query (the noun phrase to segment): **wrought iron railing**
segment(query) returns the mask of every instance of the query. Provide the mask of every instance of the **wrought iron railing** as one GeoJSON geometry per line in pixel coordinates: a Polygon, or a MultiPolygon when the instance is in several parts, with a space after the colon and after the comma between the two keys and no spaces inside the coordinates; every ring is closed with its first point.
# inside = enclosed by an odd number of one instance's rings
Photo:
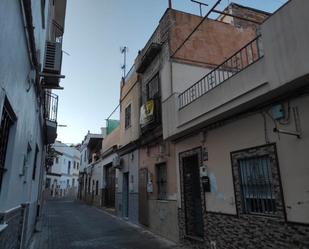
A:
{"type": "Polygon", "coordinates": [[[46,92],[45,95],[45,119],[53,122],[57,122],[57,118],[58,104],[58,96],[55,94],[50,92],[46,92]]]}
{"type": "Polygon", "coordinates": [[[207,74],[201,79],[189,88],[183,92],[179,96],[179,107],[180,109],[184,107],[208,92],[209,91],[222,83],[231,77],[247,67],[258,60],[264,55],[263,50],[261,42],[261,36],[258,36],[243,47],[229,58],[222,63],[207,74]]]}

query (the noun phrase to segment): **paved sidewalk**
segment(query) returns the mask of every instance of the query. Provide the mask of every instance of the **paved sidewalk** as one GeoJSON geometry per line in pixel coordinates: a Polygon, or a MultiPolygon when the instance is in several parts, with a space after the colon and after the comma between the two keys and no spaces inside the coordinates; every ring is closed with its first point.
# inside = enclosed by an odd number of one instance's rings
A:
{"type": "Polygon", "coordinates": [[[180,249],[174,243],[156,236],[149,232],[137,226],[131,225],[119,218],[110,215],[98,209],[75,201],[55,200],[46,202],[42,216],[40,232],[35,233],[31,249],[118,249],[180,249]]]}

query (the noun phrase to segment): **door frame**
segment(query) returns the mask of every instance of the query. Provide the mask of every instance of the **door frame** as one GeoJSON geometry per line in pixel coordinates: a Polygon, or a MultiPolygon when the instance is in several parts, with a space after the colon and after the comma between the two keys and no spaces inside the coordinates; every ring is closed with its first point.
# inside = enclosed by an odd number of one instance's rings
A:
{"type": "Polygon", "coordinates": [[[179,153],[179,162],[180,184],[180,192],[181,200],[180,217],[183,218],[183,222],[179,224],[183,224],[183,227],[180,226],[179,229],[181,229],[181,233],[184,237],[197,239],[198,240],[205,240],[206,214],[206,203],[204,194],[202,186],[202,184],[199,177],[200,190],[201,200],[202,218],[203,230],[203,237],[196,237],[188,234],[187,231],[187,220],[186,209],[185,200],[184,187],[184,183],[183,166],[184,168],[183,159],[185,158],[197,155],[198,159],[199,166],[198,168],[203,165],[202,151],[202,147],[200,146],[195,148],[185,151],[179,153]]]}

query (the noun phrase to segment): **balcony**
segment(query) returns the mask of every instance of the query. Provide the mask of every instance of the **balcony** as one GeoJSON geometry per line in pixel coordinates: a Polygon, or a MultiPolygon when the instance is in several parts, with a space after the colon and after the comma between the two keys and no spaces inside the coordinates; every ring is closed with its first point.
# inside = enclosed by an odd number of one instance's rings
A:
{"type": "Polygon", "coordinates": [[[214,88],[218,86],[233,76],[246,68],[258,60],[263,56],[263,51],[261,41],[261,36],[258,36],[243,47],[220,65],[218,66],[197,82],[178,96],[180,109],[188,105],[208,92],[214,88]]]}
{"type": "Polygon", "coordinates": [[[45,114],[46,134],[46,144],[53,144],[57,136],[57,121],[58,101],[58,97],[57,95],[50,92],[46,92],[45,95],[45,114]]]}
{"type": "Polygon", "coordinates": [[[309,32],[304,32],[308,27],[309,17],[304,10],[304,6],[309,9],[309,1],[290,1],[264,22],[261,26],[260,35],[242,48],[182,93],[174,93],[163,102],[163,133],[164,138],[176,139],[181,136],[191,133],[219,121],[224,120],[262,105],[271,103],[276,99],[285,97],[308,86],[309,78],[309,52],[308,48],[309,40],[309,32]]]}

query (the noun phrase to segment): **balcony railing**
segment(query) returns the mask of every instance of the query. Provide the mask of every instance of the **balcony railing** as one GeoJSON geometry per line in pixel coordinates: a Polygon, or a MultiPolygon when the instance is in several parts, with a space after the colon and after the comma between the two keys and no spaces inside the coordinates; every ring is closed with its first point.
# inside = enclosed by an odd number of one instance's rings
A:
{"type": "Polygon", "coordinates": [[[258,36],[243,47],[229,58],[222,63],[189,88],[179,95],[179,107],[180,109],[184,107],[208,92],[209,91],[222,83],[244,69],[258,60],[264,55],[262,46],[261,41],[261,36],[258,36]]]}
{"type": "Polygon", "coordinates": [[[46,92],[45,95],[45,119],[50,121],[53,122],[57,122],[57,118],[58,102],[58,96],[55,94],[50,92],[46,92]]]}

